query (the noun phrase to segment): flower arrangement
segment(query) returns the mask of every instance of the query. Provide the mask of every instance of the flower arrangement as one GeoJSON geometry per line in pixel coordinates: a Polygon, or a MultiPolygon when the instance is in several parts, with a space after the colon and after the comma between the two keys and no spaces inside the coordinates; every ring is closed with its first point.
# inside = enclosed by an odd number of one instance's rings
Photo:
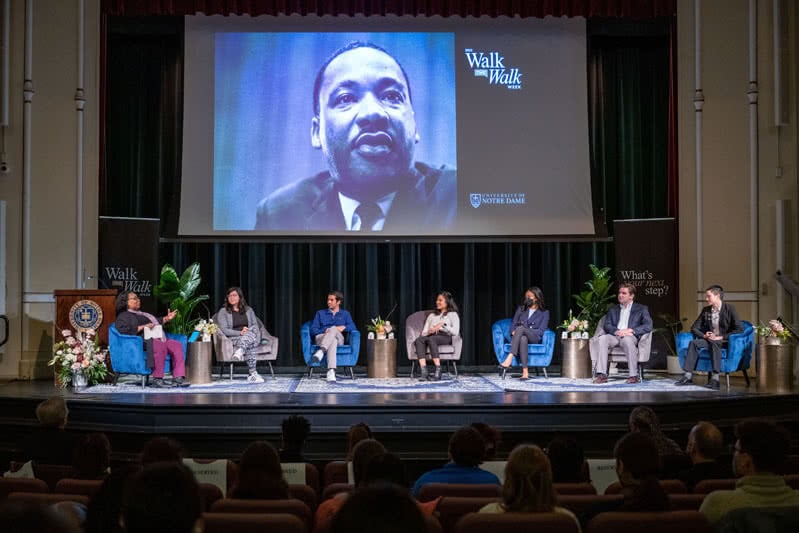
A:
{"type": "Polygon", "coordinates": [[[218,332],[218,326],[213,321],[213,319],[201,319],[195,324],[194,329],[195,331],[199,332],[202,336],[203,341],[209,341],[212,335],[218,332]]]}
{"type": "Polygon", "coordinates": [[[773,319],[768,322],[768,325],[761,324],[755,327],[758,336],[764,339],[766,343],[780,344],[789,342],[792,337],[791,331],[784,327],[781,321],[777,319],[773,319]]]}
{"type": "Polygon", "coordinates": [[[53,348],[54,356],[49,362],[48,366],[54,366],[59,384],[64,387],[71,383],[77,387],[84,379],[90,386],[105,380],[107,373],[106,361],[108,350],[100,347],[99,342],[93,329],[89,329],[83,332],[79,331],[73,332],[65,328],[61,333],[65,340],[56,343],[53,348]]]}
{"type": "Polygon", "coordinates": [[[588,334],[589,324],[588,320],[581,319],[579,314],[576,318],[570,308],[568,318],[561,323],[559,327],[564,330],[564,337],[569,336],[572,338],[587,338],[588,334]]]}
{"type": "Polygon", "coordinates": [[[386,335],[392,332],[393,328],[390,322],[382,318],[378,315],[377,317],[370,319],[370,323],[366,326],[368,331],[372,332],[378,335],[386,335]]]}

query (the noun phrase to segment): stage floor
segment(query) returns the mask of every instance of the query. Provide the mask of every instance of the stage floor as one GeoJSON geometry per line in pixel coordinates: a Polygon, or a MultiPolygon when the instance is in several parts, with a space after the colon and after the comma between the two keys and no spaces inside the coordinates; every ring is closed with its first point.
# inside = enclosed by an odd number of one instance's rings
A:
{"type": "MultiPolygon", "coordinates": [[[[604,450],[626,430],[629,411],[637,405],[649,405],[658,413],[665,431],[677,438],[684,437],[697,420],[712,420],[728,433],[741,418],[767,416],[786,424],[795,435],[799,422],[799,394],[776,394],[757,390],[754,383],[747,388],[742,378],[731,379],[731,390],[711,391],[699,388],[688,390],[666,385],[657,390],[637,390],[620,379],[609,386],[590,386],[590,379],[581,384],[558,383],[558,378],[535,378],[526,383],[512,377],[502,381],[494,374],[462,373],[458,384],[436,383],[419,386],[407,379],[381,385],[361,375],[355,381],[362,389],[355,388],[347,377],[329,385],[317,376],[311,382],[299,375],[280,374],[276,380],[267,379],[264,388],[277,387],[278,391],[262,391],[244,383],[240,375],[232,386],[226,378],[211,386],[196,386],[159,392],[125,383],[118,393],[110,386],[78,392],[55,387],[50,381],[19,381],[0,384],[0,423],[4,434],[0,446],[13,448],[35,423],[35,407],[42,399],[63,394],[70,409],[69,428],[80,431],[103,431],[112,435],[115,451],[126,449],[134,450],[153,435],[174,435],[201,456],[205,451],[217,455],[224,449],[237,454],[246,443],[256,438],[279,439],[281,420],[290,414],[301,414],[311,420],[315,442],[308,456],[326,457],[335,445],[340,452],[342,434],[354,423],[364,421],[399,453],[407,456],[422,457],[432,442],[445,442],[450,433],[461,426],[478,420],[500,428],[508,441],[545,442],[554,432],[568,432],[579,436],[589,454],[593,448],[604,450]]],[[[662,380],[667,377],[654,375],[646,382],[662,380]]]]}

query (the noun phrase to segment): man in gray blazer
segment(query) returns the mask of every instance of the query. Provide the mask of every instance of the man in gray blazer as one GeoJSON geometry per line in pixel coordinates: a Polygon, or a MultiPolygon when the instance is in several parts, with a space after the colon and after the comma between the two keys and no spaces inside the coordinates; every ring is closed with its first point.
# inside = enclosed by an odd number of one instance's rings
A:
{"type": "Polygon", "coordinates": [[[278,189],[259,202],[255,230],[382,231],[398,234],[419,232],[421,227],[435,231],[447,229],[454,223],[457,209],[456,171],[444,165],[434,167],[414,160],[415,145],[420,139],[412,104],[410,83],[402,66],[387,51],[372,43],[357,41],[337,50],[320,69],[316,77],[313,96],[314,114],[311,123],[311,142],[313,147],[322,150],[328,162],[328,170],[278,189]]]}

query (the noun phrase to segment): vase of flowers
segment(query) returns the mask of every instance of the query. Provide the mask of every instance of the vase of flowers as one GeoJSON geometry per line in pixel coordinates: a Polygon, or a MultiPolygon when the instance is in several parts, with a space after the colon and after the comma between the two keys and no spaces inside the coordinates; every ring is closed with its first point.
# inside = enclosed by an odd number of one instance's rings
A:
{"type": "Polygon", "coordinates": [[[370,323],[367,326],[367,330],[371,333],[378,339],[386,339],[389,334],[393,331],[393,327],[389,321],[382,318],[378,315],[377,317],[370,319],[370,323]]]}
{"type": "Polygon", "coordinates": [[[107,373],[106,361],[108,350],[100,346],[95,331],[91,329],[73,332],[65,329],[61,333],[64,339],[53,346],[53,358],[48,362],[49,366],[54,366],[58,382],[63,388],[72,383],[72,387],[79,388],[105,381],[107,373]]]}
{"type": "Polygon", "coordinates": [[[211,342],[211,336],[218,332],[218,326],[214,323],[212,319],[201,319],[194,325],[194,330],[200,333],[203,342],[211,342]]]}
{"type": "Polygon", "coordinates": [[[576,318],[570,308],[568,318],[561,323],[559,327],[564,330],[562,334],[562,338],[588,339],[589,337],[588,328],[589,330],[589,324],[588,320],[581,320],[579,316],[576,318]]]}
{"type": "Polygon", "coordinates": [[[767,345],[779,345],[791,342],[792,336],[791,332],[786,328],[783,325],[781,321],[777,319],[773,319],[768,322],[768,326],[762,323],[754,328],[761,342],[767,345]]]}

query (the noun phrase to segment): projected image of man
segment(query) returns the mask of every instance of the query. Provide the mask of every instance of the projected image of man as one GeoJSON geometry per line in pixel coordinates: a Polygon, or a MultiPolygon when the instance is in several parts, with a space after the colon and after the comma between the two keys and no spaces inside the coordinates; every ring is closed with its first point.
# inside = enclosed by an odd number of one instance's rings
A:
{"type": "Polygon", "coordinates": [[[457,208],[456,171],[444,165],[436,167],[414,160],[415,146],[421,139],[412,103],[411,85],[403,68],[393,56],[379,46],[365,42],[353,42],[335,52],[318,72],[313,91],[314,116],[311,121],[311,143],[314,148],[321,149],[327,161],[328,170],[278,189],[259,203],[255,230],[383,231],[415,233],[427,223],[437,231],[448,228],[454,221],[457,208]]]}

